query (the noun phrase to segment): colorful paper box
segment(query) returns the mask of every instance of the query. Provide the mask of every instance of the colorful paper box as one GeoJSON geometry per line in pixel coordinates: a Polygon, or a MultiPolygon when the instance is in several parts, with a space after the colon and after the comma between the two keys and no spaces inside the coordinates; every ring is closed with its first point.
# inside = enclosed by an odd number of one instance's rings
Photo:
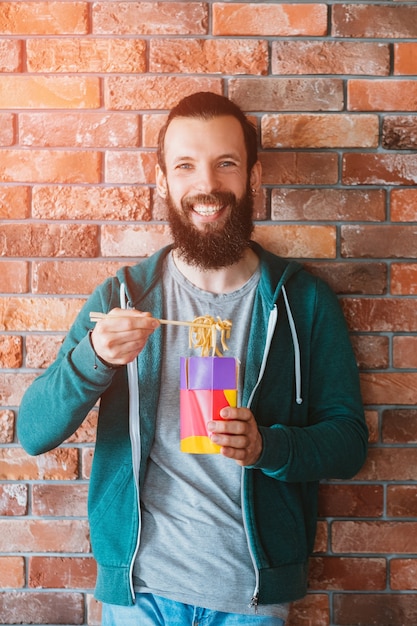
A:
{"type": "Polygon", "coordinates": [[[219,414],[221,409],[227,406],[237,406],[237,389],[238,363],[236,359],[231,357],[180,357],[180,448],[182,452],[197,454],[218,454],[221,447],[212,442],[207,431],[207,422],[221,419],[219,414]]]}

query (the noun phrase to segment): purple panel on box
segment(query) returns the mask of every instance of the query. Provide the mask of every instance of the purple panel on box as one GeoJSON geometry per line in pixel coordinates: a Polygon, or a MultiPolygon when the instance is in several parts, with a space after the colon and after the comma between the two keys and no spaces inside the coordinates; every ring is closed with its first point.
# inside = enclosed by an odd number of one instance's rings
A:
{"type": "Polygon", "coordinates": [[[236,375],[237,367],[235,358],[231,357],[181,357],[180,370],[180,383],[182,389],[236,389],[236,375]],[[187,374],[187,365],[188,367],[188,377],[187,374]]]}

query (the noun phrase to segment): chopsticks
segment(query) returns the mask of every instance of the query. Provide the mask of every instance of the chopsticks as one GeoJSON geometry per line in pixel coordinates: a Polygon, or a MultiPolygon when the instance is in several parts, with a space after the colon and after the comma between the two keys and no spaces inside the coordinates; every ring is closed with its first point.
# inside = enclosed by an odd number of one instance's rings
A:
{"type": "MultiPolygon", "coordinates": [[[[168,324],[182,326],[191,326],[205,328],[212,326],[212,323],[195,323],[191,321],[179,321],[173,320],[157,319],[162,324],[168,324]]],[[[89,316],[91,322],[96,322],[107,317],[107,314],[100,312],[90,312],[89,316]]],[[[119,314],[121,315],[116,315],[110,316],[116,318],[125,318],[130,316],[119,314]]]]}

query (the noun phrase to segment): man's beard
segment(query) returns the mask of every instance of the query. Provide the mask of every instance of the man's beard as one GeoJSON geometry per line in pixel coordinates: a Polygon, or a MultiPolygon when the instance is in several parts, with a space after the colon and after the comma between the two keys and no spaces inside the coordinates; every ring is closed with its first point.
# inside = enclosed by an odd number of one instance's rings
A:
{"type": "Polygon", "coordinates": [[[248,246],[253,230],[253,199],[249,188],[239,201],[232,192],[215,192],[211,194],[201,194],[181,200],[181,211],[176,208],[168,191],[167,201],[168,211],[168,218],[175,248],[186,263],[201,269],[218,269],[233,265],[241,259],[248,246]],[[207,223],[203,229],[196,228],[188,217],[194,204],[205,204],[211,206],[215,204],[228,207],[229,214],[226,220],[220,226],[216,223],[207,223]]]}

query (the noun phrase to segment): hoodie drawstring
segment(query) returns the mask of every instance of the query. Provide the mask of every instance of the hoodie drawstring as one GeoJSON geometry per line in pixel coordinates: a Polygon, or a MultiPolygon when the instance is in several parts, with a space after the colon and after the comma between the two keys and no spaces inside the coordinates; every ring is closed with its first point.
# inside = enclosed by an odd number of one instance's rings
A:
{"type": "Polygon", "coordinates": [[[293,342],[294,352],[294,356],[296,395],[296,404],[302,404],[303,401],[301,395],[301,369],[300,350],[298,338],[295,324],[294,320],[289,303],[286,291],[284,286],[282,286],[282,291],[287,313],[291,333],[293,342]]]}

